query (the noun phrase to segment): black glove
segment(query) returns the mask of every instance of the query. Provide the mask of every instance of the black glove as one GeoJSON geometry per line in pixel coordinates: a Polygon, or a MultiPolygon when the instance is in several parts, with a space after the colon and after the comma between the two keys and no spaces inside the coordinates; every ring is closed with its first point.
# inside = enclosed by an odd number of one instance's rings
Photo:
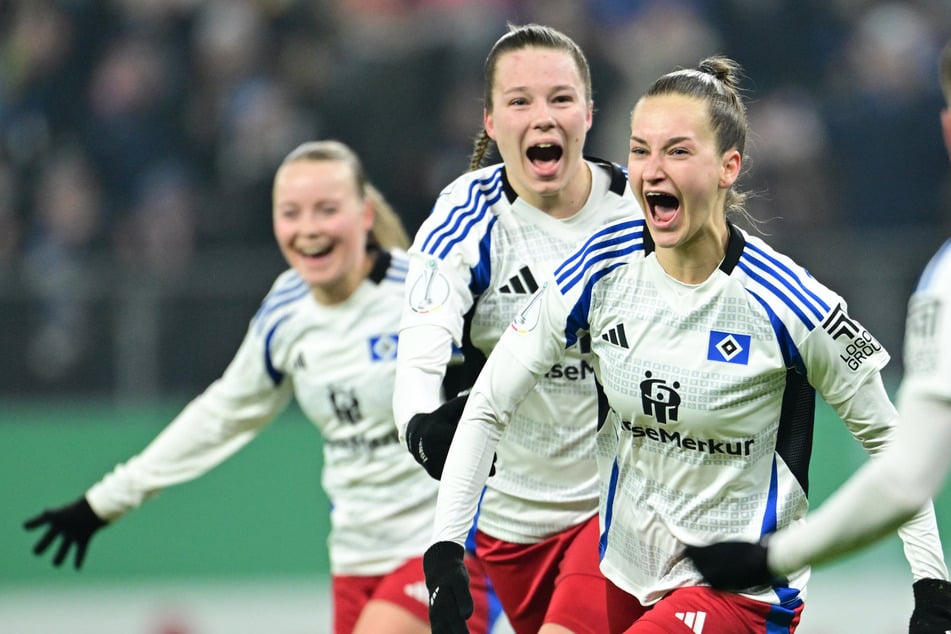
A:
{"type": "Polygon", "coordinates": [[[951,629],[951,582],[935,579],[920,579],[913,584],[914,600],[914,609],[910,621],[909,634],[943,634],[951,629]]]}
{"type": "Polygon", "coordinates": [[[472,615],[474,608],[469,585],[470,579],[468,571],[464,563],[465,549],[461,546],[452,542],[443,541],[434,544],[424,553],[423,562],[426,584],[429,591],[429,617],[432,634],[467,634],[468,630],[465,621],[472,615]]]}
{"type": "MultiPolygon", "coordinates": [[[[440,481],[448,452],[468,397],[467,392],[447,401],[431,413],[419,413],[413,416],[408,423],[406,431],[407,448],[416,461],[422,466],[432,478],[440,481]]],[[[495,475],[495,457],[489,475],[495,475]]]]}
{"type": "Polygon", "coordinates": [[[726,541],[706,546],[686,546],[685,555],[690,558],[708,583],[715,589],[734,591],[762,585],[774,585],[783,583],[784,579],[772,574],[767,567],[767,547],[762,543],[726,541]]]}
{"type": "Polygon", "coordinates": [[[34,555],[42,555],[57,537],[61,537],[61,542],[52,563],[59,568],[66,558],[71,547],[75,547],[74,565],[77,570],[81,568],[90,540],[94,533],[108,523],[92,510],[84,496],[70,504],[54,509],[49,509],[23,523],[25,529],[32,530],[44,525],[48,525],[46,532],[33,548],[34,555]]]}

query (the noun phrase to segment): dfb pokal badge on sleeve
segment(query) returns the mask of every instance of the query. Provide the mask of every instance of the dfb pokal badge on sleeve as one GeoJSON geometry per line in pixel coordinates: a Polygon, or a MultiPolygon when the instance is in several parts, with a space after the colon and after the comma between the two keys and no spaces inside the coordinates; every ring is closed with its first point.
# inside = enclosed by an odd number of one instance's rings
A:
{"type": "Polygon", "coordinates": [[[539,320],[541,309],[541,297],[548,285],[547,282],[542,284],[541,288],[537,291],[532,296],[521,310],[517,313],[510,326],[514,330],[520,334],[524,334],[534,329],[537,325],[539,320]]]}
{"type": "Polygon", "coordinates": [[[431,313],[440,309],[448,299],[450,290],[448,281],[438,269],[438,261],[433,257],[426,263],[426,267],[413,284],[409,294],[409,300],[410,306],[414,312],[421,314],[431,313]]]}

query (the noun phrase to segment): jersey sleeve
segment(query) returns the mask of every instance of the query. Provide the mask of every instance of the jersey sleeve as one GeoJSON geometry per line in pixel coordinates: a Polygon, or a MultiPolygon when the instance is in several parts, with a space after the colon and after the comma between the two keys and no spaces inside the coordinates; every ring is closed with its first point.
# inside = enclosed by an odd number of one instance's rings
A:
{"type": "MultiPolygon", "coordinates": [[[[851,433],[873,457],[885,450],[892,438],[898,414],[884,387],[880,372],[890,359],[887,352],[859,323],[848,316],[844,304],[840,303],[827,316],[820,327],[813,330],[803,347],[810,381],[836,411],[851,433]]],[[[899,528],[898,533],[904,544],[904,551],[916,579],[927,577],[945,578],[947,573],[933,507],[929,500],[918,513],[899,528]]]]}
{"type": "Polygon", "coordinates": [[[409,267],[404,305],[401,318],[394,395],[394,413],[401,438],[405,438],[405,426],[415,413],[433,411],[442,401],[441,387],[454,345],[461,347],[466,314],[472,306],[480,284],[484,285],[488,275],[487,239],[495,218],[489,207],[501,194],[501,169],[478,171],[485,176],[462,177],[441,193],[430,216],[424,221],[409,252],[409,267]]]}
{"type": "Polygon", "coordinates": [[[268,370],[266,360],[266,341],[251,326],[235,356],[221,377],[187,405],[165,429],[140,453],[115,468],[87,491],[86,497],[94,511],[103,518],[114,520],[166,487],[191,480],[202,475],[235,453],[248,442],[288,404],[292,395],[291,381],[286,380],[276,383],[268,370]]]}
{"type": "Polygon", "coordinates": [[[438,496],[433,541],[454,541],[462,546],[474,518],[481,493],[491,467],[496,446],[506,425],[517,407],[534,387],[540,377],[564,356],[560,323],[564,317],[564,301],[557,291],[546,282],[529,300],[513,321],[489,356],[471,391],[448,455],[442,477],[438,496]]]}
{"type": "Polygon", "coordinates": [[[926,267],[909,302],[906,319],[904,346],[904,374],[898,396],[899,400],[925,398],[951,403],[951,239],[935,255],[926,267]]]}
{"type": "MultiPolygon", "coordinates": [[[[787,575],[807,565],[818,565],[850,553],[884,536],[917,515],[926,533],[938,530],[929,522],[930,497],[938,491],[951,466],[945,448],[951,444],[951,408],[933,403],[914,401],[901,409],[901,423],[889,448],[866,463],[837,491],[804,521],[777,532],[770,538],[768,554],[770,570],[778,574],[787,575]]],[[[923,552],[924,561],[912,567],[916,578],[948,578],[945,563],[940,557],[941,551],[933,547],[923,552]]],[[[917,556],[913,550],[910,560],[917,556]]]]}

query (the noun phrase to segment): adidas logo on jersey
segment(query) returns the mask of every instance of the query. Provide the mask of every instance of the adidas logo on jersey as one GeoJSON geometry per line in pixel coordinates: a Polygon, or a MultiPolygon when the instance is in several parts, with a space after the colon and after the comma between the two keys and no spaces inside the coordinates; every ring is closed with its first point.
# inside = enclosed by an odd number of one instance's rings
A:
{"type": "Polygon", "coordinates": [[[531,294],[535,292],[539,287],[528,266],[524,266],[519,270],[518,274],[509,279],[508,283],[499,288],[499,293],[531,294]]]}
{"type": "Polygon", "coordinates": [[[630,347],[627,340],[623,323],[621,323],[601,335],[602,339],[620,347],[624,349],[629,349],[630,347]]]}
{"type": "Polygon", "coordinates": [[[706,612],[678,612],[674,615],[685,624],[695,634],[702,634],[706,615],[706,612]]]}

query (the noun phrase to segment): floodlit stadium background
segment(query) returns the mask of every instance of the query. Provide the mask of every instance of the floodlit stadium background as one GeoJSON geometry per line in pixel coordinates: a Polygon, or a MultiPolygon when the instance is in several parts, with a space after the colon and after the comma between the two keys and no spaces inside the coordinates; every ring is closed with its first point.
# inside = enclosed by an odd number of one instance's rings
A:
{"type": "MultiPolygon", "coordinates": [[[[951,6],[943,0],[838,0],[822,3],[677,0],[167,0],[55,1],[15,0],[0,4],[0,436],[0,632],[99,634],[321,634],[328,631],[327,501],[319,489],[320,438],[294,407],[237,456],[197,482],[169,490],[95,538],[84,571],[58,570],[29,552],[39,534],[22,531],[20,523],[43,508],[70,501],[116,463],[142,448],[186,402],[223,371],[259,302],[283,266],[270,232],[270,178],[280,158],[301,140],[332,137],[347,142],[364,158],[370,176],[415,230],[442,186],[467,167],[470,142],[481,124],[482,59],[507,22],[545,22],[566,31],[582,45],[592,65],[596,111],[587,153],[625,164],[628,113],[634,97],[658,74],[716,52],[732,56],[746,68],[751,134],[744,185],[764,236],[845,297],[853,314],[893,353],[885,378],[893,389],[900,377],[903,309],[920,267],[951,231],[951,169],[938,129],[937,48],[951,36],[951,6]]],[[[801,634],[893,634],[902,631],[911,609],[911,579],[896,537],[858,556],[815,572],[801,634]]],[[[819,503],[865,459],[829,408],[821,403],[811,475],[813,505],[819,503]]],[[[936,500],[946,547],[951,549],[951,493],[936,500]]]]}

